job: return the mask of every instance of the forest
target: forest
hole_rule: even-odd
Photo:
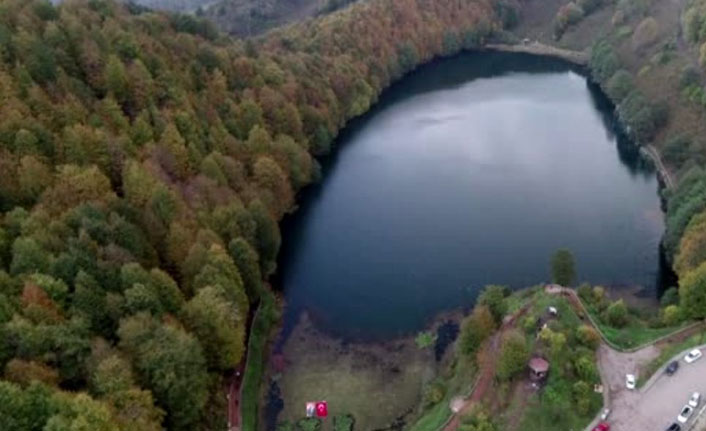
[[[0,3],[0,310],[0,427],[3,431],[135,430],[223,430],[226,419],[225,378],[244,358],[248,315],[269,288],[265,280],[274,272],[281,240],[278,221],[295,207],[296,193],[319,176],[316,157],[327,153],[338,131],[352,118],[366,112],[384,88],[422,62],[482,44],[513,3],[490,0],[371,0],[321,18],[246,41],[225,37],[210,24],[195,17],[154,12],[138,6],[106,0],[68,0],[55,7],[47,0],[6,0]]]

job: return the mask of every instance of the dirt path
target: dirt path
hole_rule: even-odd
[[[675,185],[675,181],[673,177],[662,161],[661,157],[655,147],[651,145],[643,146],[645,152],[647,153],[654,162],[664,182],[667,189],[672,189]]]
[[[478,358],[480,365],[480,372],[474,388],[470,395],[460,403],[458,399],[453,401],[452,411],[455,412],[450,420],[443,429],[445,431],[457,431],[462,417],[471,412],[474,407],[486,394],[488,390],[492,385],[495,374],[497,359],[500,355],[501,341],[504,334],[515,326],[517,319],[526,313],[532,305],[532,303],[528,303],[510,317],[505,320],[500,329],[493,334],[479,353]]]
[[[228,431],[241,431],[241,424],[240,405],[242,381],[245,364],[244,360],[236,369],[233,374],[228,390]]]
[[[559,58],[564,60],[582,66],[587,66],[590,57],[587,52],[575,51],[560,48],[542,43],[538,41],[533,41],[528,43],[518,44],[487,44],[486,48],[505,52],[524,53],[548,56]]]

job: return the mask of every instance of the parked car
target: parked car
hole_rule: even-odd
[[[678,417],[677,418],[678,422],[682,423],[686,423],[689,419],[692,414],[694,409],[690,405],[686,404],[682,409]]]
[[[631,390],[635,389],[636,383],[636,379],[634,375],[632,374],[627,374],[626,377],[626,387]]]
[[[605,421],[608,417],[610,414],[611,410],[609,409],[604,409],[601,415],[601,420]]]
[[[671,376],[672,375],[678,370],[679,366],[679,362],[677,361],[672,361],[666,368],[665,370],[666,374]]]
[[[592,431],[609,431],[610,429],[610,425],[607,423],[605,422],[601,422],[603,423],[599,423],[596,427],[594,427]]]
[[[680,431],[681,429],[681,427],[677,422],[673,423],[668,427],[667,426],[666,431]]]
[[[698,349],[692,349],[684,358],[684,360],[688,363],[692,363],[701,358],[702,354],[702,352]]]
[[[691,397],[688,403],[691,406],[695,408],[698,407],[698,406],[700,402],[700,393],[698,392],[694,392]]]

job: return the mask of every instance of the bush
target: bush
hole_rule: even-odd
[[[591,304],[593,301],[592,286],[588,283],[583,283],[578,287],[577,292],[578,296],[587,304]]]
[[[662,310],[662,323],[666,326],[675,326],[679,324],[682,320],[682,316],[681,309],[676,305],[669,305]]]
[[[321,428],[321,420],[317,418],[303,418],[297,422],[296,427],[296,431],[319,431]]]
[[[446,394],[446,387],[442,382],[438,381],[434,381],[427,386],[424,391],[424,403],[425,407],[429,407],[439,403],[443,400]]]
[[[628,311],[622,299],[620,299],[612,303],[607,309],[604,314],[604,320],[610,325],[616,328],[621,328],[625,326],[628,322]]]
[[[435,343],[436,339],[436,335],[426,331],[418,334],[415,338],[415,343],[419,349],[424,349],[429,347]]]
[[[465,416],[461,420],[461,424],[458,431],[498,431],[498,426],[494,423],[489,415],[481,411],[475,411],[470,414]]]
[[[334,431],[353,431],[355,421],[353,416],[349,414],[344,414],[346,415],[341,415],[335,416],[333,420],[334,426]]]
[[[634,89],[634,84],[632,76],[628,71],[621,69],[616,72],[609,80],[606,86],[606,92],[614,102],[619,103]]]
[[[593,350],[597,349],[600,344],[601,340],[600,334],[591,326],[587,325],[581,325],[577,330],[577,339],[582,345],[587,347]]]
[[[678,291],[677,287],[670,287],[665,291],[660,299],[660,304],[663,308],[669,305],[677,305],[679,302]]]

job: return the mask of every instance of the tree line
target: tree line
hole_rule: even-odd
[[[366,111],[387,85],[425,60],[477,46],[500,25],[494,0],[371,0],[324,17],[246,41],[226,37],[197,17],[153,12],[134,5],[105,0],[67,0],[56,6],[45,0],[7,0],[0,3],[0,330],[0,427],[4,430],[79,430],[88,422],[94,430],[222,429],[225,425],[224,376],[243,360],[247,315],[266,287],[263,281],[274,272],[281,240],[278,221],[294,208],[296,192],[319,176],[316,156],[327,153],[338,131],[350,119]]]

